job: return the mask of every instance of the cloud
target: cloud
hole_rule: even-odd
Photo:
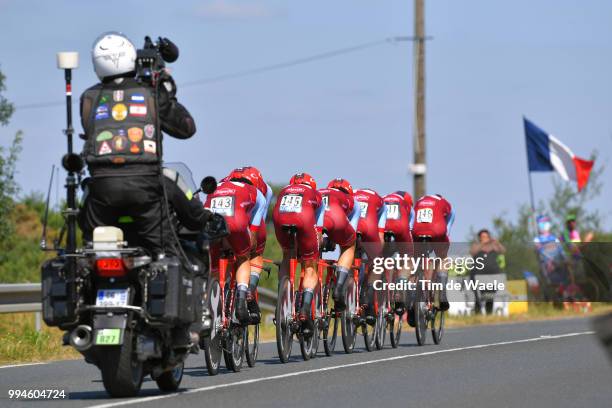
[[[245,20],[267,18],[271,17],[276,14],[272,8],[259,2],[251,0],[245,1],[217,0],[213,0],[197,7],[195,13],[200,17],[211,20]]]

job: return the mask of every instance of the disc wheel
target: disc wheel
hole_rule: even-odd
[[[384,346],[386,340],[387,328],[387,321],[386,317],[387,313],[387,291],[382,291],[384,292],[380,293],[377,317],[375,328],[375,345],[377,350],[381,350]]]
[[[444,333],[445,317],[445,312],[440,310],[436,310],[434,317],[432,321],[432,327],[431,331],[433,340],[436,345],[440,344]]]
[[[211,314],[211,327],[210,334],[203,339],[203,346],[207,370],[210,375],[217,375],[219,370],[221,359],[223,352],[223,344],[220,331],[222,315],[222,309],[221,290],[219,282],[216,278],[213,278],[208,285],[207,296],[209,310]]]
[[[293,333],[291,328],[293,311],[293,306],[292,302],[290,281],[288,277],[283,277],[279,283],[278,290],[278,299],[275,313],[276,331],[276,337],[277,349],[280,361],[284,363],[288,362],[291,354]]]
[[[236,325],[230,329],[230,333],[225,340],[225,350],[224,354],[226,366],[230,371],[238,372],[241,370],[243,363],[245,351],[245,339],[244,335],[245,331],[243,327]]]
[[[418,345],[422,346],[426,343],[427,331],[427,306],[426,297],[427,293],[421,288],[420,282],[418,282],[416,290],[416,294],[414,306],[415,324],[415,332],[417,340]]]
[[[353,279],[349,278],[346,282],[346,291],[345,302],[346,308],[341,314],[340,318],[341,322],[341,326],[342,340],[345,353],[349,354],[353,352],[356,338],[356,326],[352,318],[357,315],[357,288]]]

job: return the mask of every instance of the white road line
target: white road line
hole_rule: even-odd
[[[35,362],[33,363],[27,363],[8,365],[0,366],[0,369],[9,368],[22,367],[26,366],[41,365],[47,364],[47,362]]]
[[[544,337],[540,337],[478,345],[469,346],[425,352],[416,354],[410,354],[346,364],[302,371],[288,373],[266,377],[262,377],[234,382],[192,389],[177,393],[138,398],[110,403],[89,406],[88,408],[108,408],[142,403],[175,397],[182,395],[202,392],[231,387],[298,376],[340,369],[405,359],[409,358],[448,353],[465,350],[479,349],[513,344],[543,341],[585,335],[595,334],[595,331],[584,331]]]

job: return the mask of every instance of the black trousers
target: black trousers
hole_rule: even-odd
[[[170,223],[163,205],[164,198],[160,176],[122,176],[120,177],[105,177],[92,179],[88,186],[89,192],[80,215],[80,224],[85,240],[91,241],[94,228],[98,226],[113,226],[121,228],[124,233],[124,237],[131,246],[142,246],[156,254],[163,252],[176,255],[175,250],[176,243],[173,236]]]

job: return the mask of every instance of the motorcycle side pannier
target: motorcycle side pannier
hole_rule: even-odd
[[[148,288],[147,311],[153,318],[172,323],[191,323],[195,318],[195,314],[194,301],[196,293],[194,289],[194,278],[182,267],[177,257],[167,257],[152,264],[151,269],[155,272],[148,282]]]
[[[43,319],[48,326],[61,326],[65,324],[74,322],[76,318],[75,312],[77,304],[75,283],[68,280],[65,275],[65,259],[60,257],[46,261],[41,268],[41,278],[42,282],[41,286]]]

